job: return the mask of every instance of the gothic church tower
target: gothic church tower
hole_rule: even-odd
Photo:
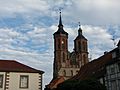
[[[83,36],[81,27],[80,26],[79,24],[78,35],[74,41],[74,49],[76,54],[76,58],[79,63],[79,67],[78,65],[79,68],[85,64],[88,63],[88,52],[87,39]]]
[[[60,17],[59,19],[58,30],[53,34],[54,38],[54,57],[53,72],[53,78],[58,78],[62,76],[65,80],[68,79],[73,76],[77,74],[81,67],[82,66],[87,63],[88,63],[88,54],[87,39],[83,36],[81,27],[79,26],[78,32],[78,36],[75,38],[74,43],[74,50],[73,52],[69,52],[68,49],[68,34],[63,28],[62,20],[61,15],[61,11],[60,13]]]
[[[64,31],[61,17],[61,11],[60,13],[60,17],[59,21],[58,30],[53,34],[54,36],[54,63],[53,74],[53,78],[59,77],[59,75],[60,77],[59,72],[62,67],[65,67],[66,60],[68,59],[68,33]]]
[[[53,78],[50,83],[51,84],[47,85],[47,88],[51,89],[49,90],[56,88],[58,84],[72,77],[77,74],[81,67],[82,66],[87,63],[88,63],[88,52],[87,39],[83,36],[81,27],[79,26],[78,32],[78,36],[75,38],[74,43],[74,50],[73,52],[69,52],[68,49],[68,34],[63,28],[62,20],[61,15],[61,11],[60,13],[60,17],[59,19],[58,30],[53,34],[54,38],[54,55],[53,72]]]

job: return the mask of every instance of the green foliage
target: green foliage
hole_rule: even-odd
[[[69,80],[62,83],[57,86],[59,87],[55,90],[106,90],[106,87],[103,85],[98,81],[94,79],[89,79],[85,80],[81,80],[83,81],[77,80]]]

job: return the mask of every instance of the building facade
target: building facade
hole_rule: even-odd
[[[107,90],[120,90],[120,42],[119,40],[117,47],[114,49],[108,52],[104,53],[105,54],[100,57],[94,60],[93,60],[85,65],[81,67],[81,68],[77,75],[76,75],[72,78],[70,79],[73,80],[83,80],[91,78],[94,78],[98,80],[99,82],[100,80],[100,83],[106,86]]]
[[[113,50],[112,55],[112,59],[106,66],[105,82],[105,84],[107,88],[107,90],[120,90],[120,40],[117,46],[119,46],[117,48]]]
[[[54,55],[53,72],[53,78],[49,85],[46,86],[46,87],[51,89],[56,88],[58,84],[72,77],[77,74],[80,69],[84,64],[88,63],[88,50],[87,39],[83,36],[81,27],[79,25],[78,34],[75,39],[74,41],[74,45],[73,52],[69,52],[68,47],[68,33],[64,30],[62,22],[61,13],[60,11],[59,25],[58,23],[58,30],[53,34],[54,38]]]
[[[58,30],[53,34],[54,36],[54,65],[53,74],[53,78],[57,78],[63,76],[64,76],[65,79],[68,79],[73,76],[77,74],[81,66],[82,66],[87,63],[88,63],[88,52],[87,39],[83,36],[81,27],[79,27],[78,34],[79,35],[75,38],[74,43],[74,50],[73,52],[69,52],[68,47],[68,33],[64,30],[61,17],[61,11],[60,13],[60,17],[59,21]]]
[[[34,69],[30,67],[15,61],[7,60],[0,60],[0,90],[42,90],[42,74],[45,72],[38,70]]]

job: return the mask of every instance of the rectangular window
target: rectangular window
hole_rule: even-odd
[[[28,75],[20,75],[20,88],[28,88],[29,79]]]
[[[115,69],[116,68],[112,67],[110,69],[111,74],[114,74],[115,73]]]
[[[3,88],[3,75],[0,75],[0,88]]]
[[[119,90],[120,90],[120,79],[118,79],[118,84]]]
[[[111,81],[111,90],[117,90],[117,85],[115,80],[113,81]]]
[[[118,68],[120,73],[120,63],[118,63]]]

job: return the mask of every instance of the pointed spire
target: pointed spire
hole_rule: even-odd
[[[61,12],[60,10],[60,14],[59,23],[58,27],[63,27],[62,23]]]
[[[66,34],[68,37],[68,33],[64,31],[62,21],[61,15],[61,11],[60,10],[60,15],[58,27],[57,33],[56,31],[54,34]]]
[[[82,35],[82,31],[80,21],[79,24],[78,36]]]

